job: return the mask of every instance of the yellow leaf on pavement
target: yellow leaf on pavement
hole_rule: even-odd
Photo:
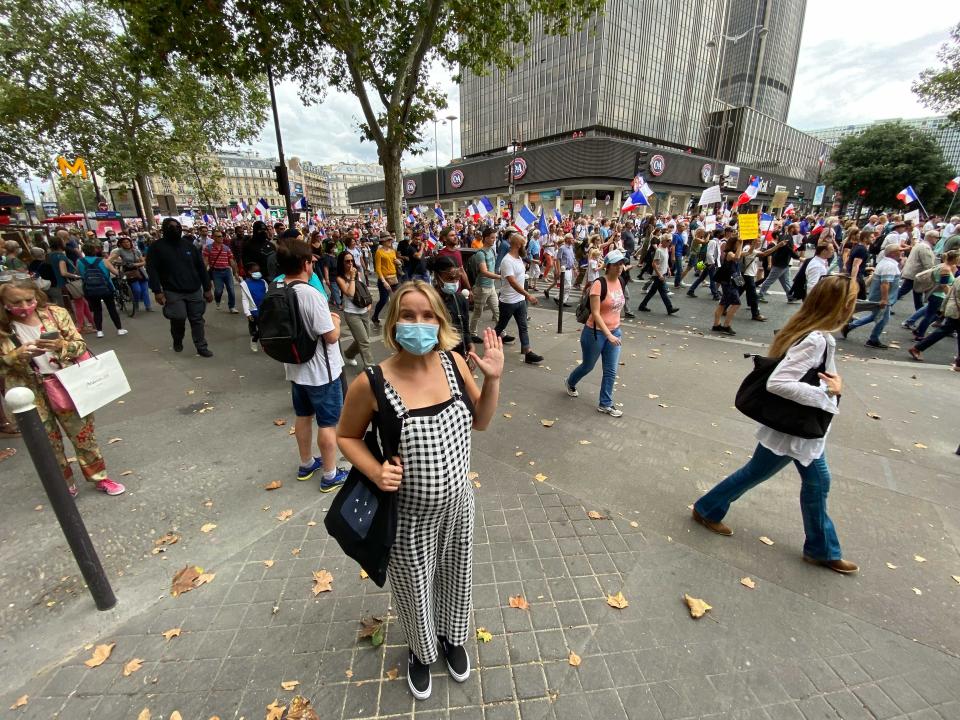
[[[169,717],[169,720],[183,720],[182,716],[180,712],[175,710],[176,711],[173,711]]]
[[[292,680],[294,681],[281,681],[281,689],[288,691],[293,690],[301,683],[298,681]]]
[[[271,559],[263,561],[263,565],[267,568],[269,569],[270,568],[274,565],[275,561]]]
[[[919,563],[922,563],[926,562],[926,558],[923,557],[919,555],[914,555],[914,560]]]
[[[265,491],[269,491],[281,488],[283,484],[281,480],[274,480],[264,486]]]
[[[639,523],[636,521],[630,521],[630,526],[634,528],[638,528],[639,527]]]
[[[123,666],[122,675],[126,677],[141,669],[143,664],[142,659],[138,658],[133,658]]]
[[[331,573],[324,569],[313,572],[313,580],[314,584],[312,590],[315,596],[323,592],[328,592],[332,590],[332,585],[333,577]]]
[[[197,580],[202,572],[202,568],[187,565],[180,569],[173,577],[171,587],[171,596],[176,597],[195,588]]]
[[[744,577],[740,579],[740,584],[750,589],[754,589],[756,585],[755,581],[748,577]]]
[[[359,575],[361,579],[365,579],[370,578],[368,574],[365,570],[361,568],[359,572]]]
[[[29,695],[22,695],[10,707],[11,711],[27,705],[29,700]]]
[[[390,680],[396,680],[399,675],[399,668],[395,667],[386,672],[386,677]]]
[[[534,476],[536,481],[541,482],[545,482],[548,478],[548,476],[542,473],[539,473]]]
[[[161,633],[167,641],[175,637],[179,637],[181,634],[181,628],[177,627],[178,628],[172,628]]]
[[[529,610],[529,604],[527,600],[521,595],[515,596],[509,596],[509,606],[512,608],[524,610]]]
[[[271,704],[266,707],[267,713],[265,720],[282,720],[283,713],[286,709],[286,705],[279,705],[276,698]]]
[[[196,587],[212,582],[215,577],[215,573],[203,573],[198,576],[194,584],[195,588]]]
[[[474,471],[470,471],[469,473],[468,471],[468,479],[472,481],[478,479],[479,477],[479,473]]]
[[[704,616],[706,612],[712,609],[712,607],[702,599],[696,598],[684,593],[684,600],[688,607],[691,617],[698,619]]]
[[[508,413],[503,413],[503,417],[508,419],[512,418],[512,414]]]
[[[579,443],[581,445],[590,445],[592,441],[588,440],[580,440]]]
[[[607,604],[618,609],[624,609],[629,606],[629,603],[621,591],[614,595],[608,595],[607,600]]]
[[[137,716],[137,720],[151,720],[152,715],[150,710],[148,708],[144,708]]]
[[[918,588],[914,587],[912,589],[915,594],[919,596],[920,595],[922,595],[922,591]]]
[[[218,526],[213,523],[207,523],[202,525],[200,529],[202,533],[209,533]]]
[[[89,668],[95,668],[100,666],[109,658],[116,643],[105,644],[97,645],[94,649],[92,656],[83,663]]]
[[[293,513],[292,509],[288,509],[280,512],[276,517],[277,520],[282,522],[287,520],[291,517]]]
[[[569,665],[574,667],[578,667],[581,665],[582,661],[581,657],[571,650],[569,654],[568,661]]]
[[[896,569],[899,567],[889,562],[886,563],[885,563],[887,568],[892,569]]]
[[[312,707],[310,702],[305,696],[297,695],[291,701],[286,720],[319,720],[319,716]]]
[[[554,425],[556,421],[555,420],[545,419],[541,419],[541,423],[543,426],[548,428],[553,426]]]
[[[492,634],[482,627],[478,627],[476,632],[478,641],[486,643],[490,642],[492,639]]]
[[[919,449],[927,449],[927,446],[924,444],[919,442],[915,442],[913,446]]]
[[[759,536],[760,543],[761,542],[769,546],[770,546],[774,545],[774,541],[769,538],[765,536],[761,536],[760,538]]]
[[[598,520],[609,519],[597,511],[592,510],[587,512],[587,516],[591,519]]]
[[[282,418],[276,418],[273,422],[274,425],[280,427],[286,425],[286,420]]]

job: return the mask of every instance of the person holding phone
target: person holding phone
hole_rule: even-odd
[[[8,390],[13,387],[26,387],[33,391],[38,412],[43,423],[71,494],[76,497],[78,491],[72,469],[64,451],[62,432],[66,433],[72,443],[83,476],[100,491],[110,495],[119,495],[125,491],[124,485],[108,478],[104,459],[96,440],[93,413],[82,418],[74,410],[54,411],[46,395],[44,379],[80,359],[87,351],[86,344],[66,310],[48,302],[47,297],[32,280],[14,280],[0,284],[0,373]]]

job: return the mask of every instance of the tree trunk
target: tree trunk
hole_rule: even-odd
[[[144,217],[144,207],[140,197],[140,192],[134,179],[131,183],[131,193],[133,197],[137,214],[142,220]]]
[[[386,213],[388,230],[398,237],[402,236],[403,228],[401,201],[402,194],[401,159],[401,151],[390,145],[386,144],[379,149],[379,158],[384,174],[384,184]]]
[[[141,212],[143,213],[142,218],[146,227],[150,228],[154,226],[153,203],[147,185],[147,179],[143,174],[137,174],[135,179],[142,203]]]

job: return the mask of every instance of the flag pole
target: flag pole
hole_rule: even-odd
[[[953,195],[943,218],[949,223],[950,213],[957,195],[959,191],[954,191]]]

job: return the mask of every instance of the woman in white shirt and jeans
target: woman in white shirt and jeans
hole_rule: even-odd
[[[758,444],[749,462],[706,493],[694,504],[693,519],[717,534],[730,536],[734,532],[722,522],[732,503],[752,488],[768,479],[792,462],[801,476],[800,502],[806,539],[802,559],[813,564],[825,566],[839,573],[852,573],[858,570],[857,565],[842,558],[840,544],[833,524],[827,513],[827,500],[830,484],[830,473],[824,454],[826,437],[810,439],[790,435],[762,425],[757,430]],[[767,356],[783,358],[768,380],[767,388],[770,392],[802,404],[837,414],[842,383],[835,364],[835,340],[830,333],[839,329],[852,314],[859,285],[848,276],[836,275],[823,278],[811,292],[802,307],[777,334]],[[825,360],[825,372],[820,374],[821,381],[818,387],[801,381],[807,371],[820,365]]]

